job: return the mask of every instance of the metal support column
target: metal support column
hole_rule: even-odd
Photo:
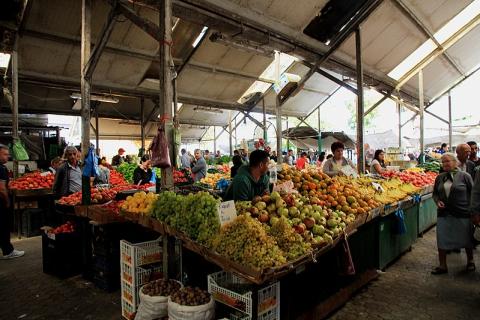
[[[277,163],[281,165],[283,161],[282,152],[282,124],[281,105],[280,98],[277,94],[275,99],[276,103],[275,109],[276,115],[276,127],[277,133],[276,131],[277,149]],[[280,52],[276,51],[275,54],[275,81],[279,84],[280,74]]]
[[[236,149],[238,144],[237,135],[237,130],[238,126],[237,117],[235,117],[235,147]]]
[[[322,151],[322,147],[321,130],[321,116],[320,105],[317,109],[318,115],[317,113],[318,127],[318,136],[317,140],[318,146],[318,154],[319,156]]]
[[[141,136],[141,148],[144,154],[145,150],[145,124],[146,126],[145,119],[145,104],[143,96],[140,100],[140,114]]]
[[[423,163],[425,158],[424,153],[424,103],[423,74],[423,69],[420,69],[418,73],[419,87],[419,105],[420,127],[420,152],[421,156],[420,158],[420,162]]]
[[[19,129],[18,125],[19,121],[18,109],[19,105],[18,100],[18,54],[17,47],[18,39],[15,39],[14,49],[11,56],[12,70],[12,98],[13,102],[12,107],[12,137],[14,142],[18,141],[19,137]],[[13,170],[14,178],[18,178],[18,160],[14,159],[13,164]]]
[[[358,149],[357,158],[357,168],[359,173],[365,172],[364,140],[364,103],[363,80],[363,71],[361,45],[361,32],[360,27],[355,31],[356,49],[356,61],[357,83],[357,151]]]
[[[452,132],[453,123],[452,116],[452,104],[451,91],[449,91],[448,94],[448,110],[449,132],[449,147],[451,151],[452,149]]]
[[[263,98],[262,101],[263,120],[263,138],[265,142],[265,146],[267,143],[268,137],[268,131],[266,123],[266,113],[265,98]]]
[[[96,152],[97,156],[100,156],[99,136],[99,113],[98,109],[100,104],[98,101],[95,106],[95,129],[96,147]]]
[[[229,152],[231,157],[233,156],[233,152],[232,137],[232,112],[230,109],[229,114]]]
[[[287,152],[290,148],[290,141],[288,137],[289,135],[288,131],[289,127],[288,115],[286,118],[286,122],[287,138]]]
[[[91,119],[90,110],[90,93],[91,87],[90,83],[91,79],[86,77],[86,67],[90,58],[91,44],[91,18],[92,0],[82,0],[81,45],[81,100],[82,142],[82,160],[86,158],[90,145],[90,123]],[[87,205],[90,203],[90,178],[82,176],[82,204]]]
[[[170,61],[171,61],[172,28],[171,24],[172,20],[172,0],[163,0],[159,2],[159,27],[160,31],[159,48],[159,91],[160,89],[159,99],[160,113],[161,117],[165,122],[165,132],[169,147],[170,158],[173,165],[175,155],[174,155],[172,111],[172,82]],[[170,189],[174,187],[173,178],[173,166],[169,168],[163,169],[161,183],[162,188]]]
[[[399,138],[398,143],[400,151],[402,147],[402,129],[401,112],[401,107],[402,109],[401,103],[399,100],[397,103],[398,121],[398,132]]]
[[[214,157],[216,156],[217,146],[216,141],[217,143],[216,130],[216,126],[213,126],[213,131],[214,137],[213,141],[214,145],[213,149]]]

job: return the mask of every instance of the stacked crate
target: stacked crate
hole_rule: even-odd
[[[142,285],[150,281],[160,278],[162,269],[161,264],[162,252],[161,239],[144,242],[134,244],[124,240],[120,242],[121,295],[122,301],[122,314],[125,319],[133,319],[139,304],[139,290]]]

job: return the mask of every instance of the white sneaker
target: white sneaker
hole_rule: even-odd
[[[6,255],[5,255],[0,259],[11,259],[18,258],[24,256],[25,252],[24,251],[16,250],[14,249],[10,254]]]

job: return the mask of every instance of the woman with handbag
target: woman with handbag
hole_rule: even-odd
[[[457,160],[454,154],[450,153],[445,153],[441,159],[444,172],[436,177],[433,193],[433,198],[438,207],[437,212],[437,243],[439,258],[439,265],[430,272],[434,275],[444,274],[448,272],[446,257],[447,251],[461,248],[465,248],[467,256],[467,271],[475,271],[473,253],[471,211],[470,206],[473,183],[471,176],[467,173],[457,169]]]

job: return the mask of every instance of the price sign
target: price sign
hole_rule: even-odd
[[[379,183],[375,182],[370,183],[372,184],[372,185],[377,191],[384,192],[384,190],[382,186]]]
[[[358,173],[349,165],[345,165],[347,166],[343,166],[341,170],[344,175],[347,176],[351,176],[355,178],[359,177],[358,176]]]
[[[230,201],[222,202],[219,206],[218,212],[221,225],[223,226],[225,224],[233,221],[237,216],[237,214],[235,204],[233,200]]]

